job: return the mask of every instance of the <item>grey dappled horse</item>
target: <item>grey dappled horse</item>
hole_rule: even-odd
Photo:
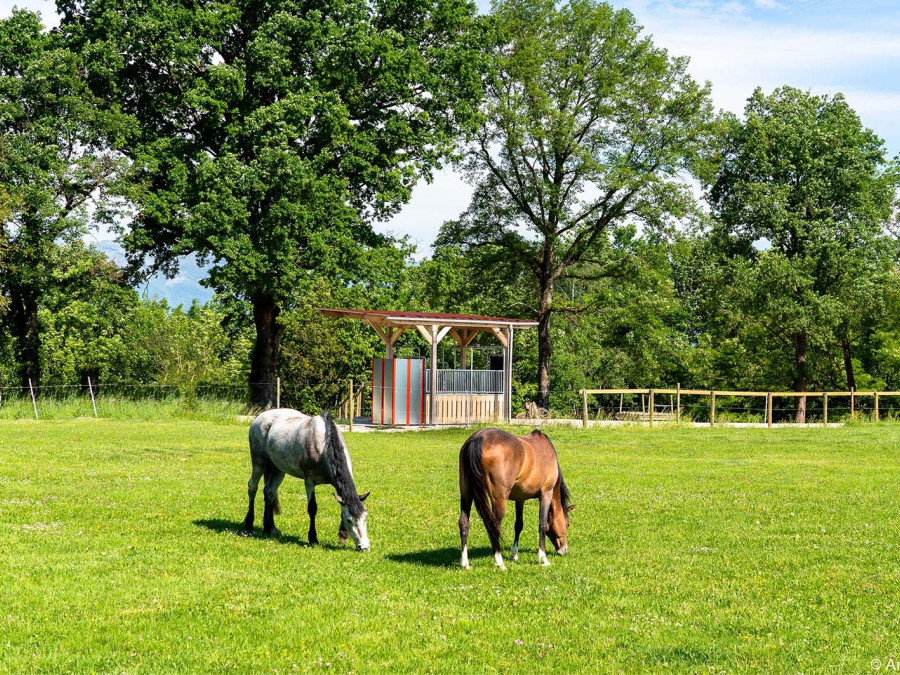
[[[370,547],[366,524],[367,511],[363,504],[369,493],[358,495],[354,484],[350,457],[340,432],[326,413],[312,417],[292,409],[276,409],[261,413],[251,425],[249,435],[252,471],[248,485],[249,507],[244,523],[245,531],[252,532],[254,525],[254,502],[260,478],[265,476],[263,526],[265,534],[275,536],[281,535],[274,523],[274,514],[280,513],[278,489],[286,474],[304,479],[310,520],[309,543],[318,544],[315,524],[316,507],[315,486],[328,483],[335,487],[337,500],[341,506],[341,522],[338,539],[345,544],[349,534],[359,551],[367,551]]]

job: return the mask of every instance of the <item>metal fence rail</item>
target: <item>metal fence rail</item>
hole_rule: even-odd
[[[453,394],[462,393],[485,394],[503,394],[503,370],[470,370],[438,369],[438,394]],[[426,393],[431,393],[430,386],[430,378],[426,377]]]

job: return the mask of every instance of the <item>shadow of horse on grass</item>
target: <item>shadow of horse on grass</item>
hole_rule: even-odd
[[[420,566],[447,568],[460,567],[460,547],[445,547],[437,549],[430,549],[412,552],[386,555],[386,558],[395,562]],[[470,551],[473,556],[484,557],[490,561],[492,554],[491,549],[487,547],[480,547]]]
[[[288,544],[311,548],[317,547],[326,550],[349,550],[350,547],[325,543],[311,544],[307,541],[296,536],[282,534],[276,538],[268,536],[257,530],[249,534],[245,531],[243,521],[236,521],[218,518],[211,519],[200,519],[192,521],[194,525],[219,533],[227,533],[251,539],[268,540],[273,540],[280,544]]]

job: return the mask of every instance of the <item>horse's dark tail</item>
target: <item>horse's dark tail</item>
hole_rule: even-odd
[[[476,434],[467,439],[460,450],[460,468],[474,501],[476,509],[484,524],[493,545],[499,546],[501,538],[501,522],[495,518],[482,461],[482,438]]]

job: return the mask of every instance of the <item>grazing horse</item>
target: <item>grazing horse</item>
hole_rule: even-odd
[[[278,537],[281,533],[274,525],[274,514],[280,513],[278,489],[286,473],[304,480],[307,495],[310,526],[308,535],[310,544],[318,544],[315,523],[317,508],[314,486],[327,483],[334,486],[337,493],[335,497],[341,507],[340,543],[345,543],[351,536],[358,550],[367,551],[370,547],[366,524],[367,511],[363,503],[369,494],[357,495],[352,473],[351,460],[342,436],[326,412],[313,418],[290,408],[265,411],[257,416],[250,428],[249,437],[252,471],[248,486],[249,506],[244,525],[246,532],[252,532],[254,527],[254,502],[260,478],[265,476],[264,495],[265,508],[263,520],[264,534]]]
[[[459,522],[462,552],[461,563],[463,568],[469,569],[467,543],[471,505],[474,499],[477,512],[484,522],[490,539],[497,567],[505,569],[500,545],[501,525],[510,499],[516,502],[515,538],[511,552],[511,560],[518,560],[518,543],[523,524],[524,500],[539,499],[539,547],[538,558],[541,565],[549,565],[545,550],[545,534],[549,536],[558,554],[563,555],[568,552],[567,538],[568,514],[575,506],[569,504],[570,495],[560,470],[555,449],[547,436],[537,429],[524,436],[515,436],[502,430],[490,428],[473,433],[461,447],[459,462],[459,473],[461,512]]]

